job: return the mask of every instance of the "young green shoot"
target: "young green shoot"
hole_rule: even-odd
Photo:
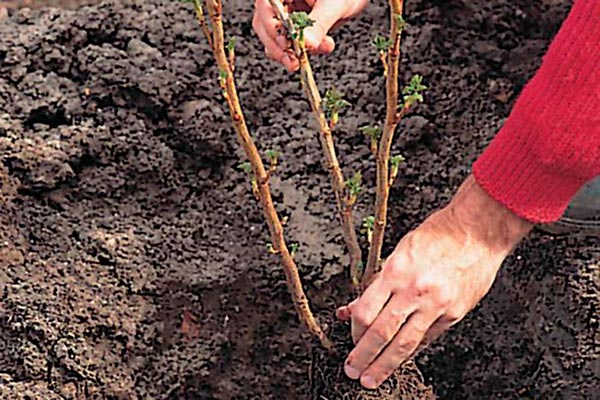
[[[324,100],[323,105],[324,112],[326,117],[329,122],[330,129],[332,129],[336,126],[339,121],[339,114],[341,110],[351,105],[350,103],[343,98],[343,95],[334,88],[331,88],[326,91]]]
[[[325,102],[317,84],[311,67],[308,53],[304,41],[303,30],[315,24],[306,13],[294,13],[290,15],[285,9],[283,0],[268,0],[276,17],[282,24],[292,42],[292,48],[299,62],[299,69],[300,79],[314,118],[319,130],[319,137],[322,150],[325,157],[325,164],[329,172],[332,187],[336,200],[336,207],[341,223],[345,243],[348,249],[350,264],[350,273],[353,278],[357,276],[357,265],[362,259],[361,251],[356,233],[353,214],[352,200],[345,185],[346,180],[339,164],[332,135],[332,127],[337,121],[341,109],[348,105],[341,101],[330,101],[329,113],[331,118],[328,120],[325,109]]]
[[[388,71],[388,66],[387,57],[389,50],[393,44],[391,39],[380,35],[376,35],[372,42],[378,53],[379,57],[384,69],[384,76],[387,77]]]
[[[248,128],[240,103],[231,61],[225,41],[225,35],[223,25],[223,0],[215,0],[205,1],[199,0],[193,0],[196,15],[209,44],[215,61],[219,71],[219,84],[223,92],[231,118],[232,124],[244,153],[250,165],[242,164],[241,169],[252,176],[252,185],[253,191],[260,204],[269,229],[273,249],[277,251],[280,256],[290,294],[300,320],[309,331],[318,338],[326,349],[333,349],[333,344],[328,338],[311,311],[306,295],[304,291],[297,266],[286,243],[281,220],[274,205],[271,192],[267,173],[259,152]],[[297,252],[297,245],[291,249]],[[203,6],[207,12],[205,16]]]
[[[293,258],[296,255],[299,249],[299,243],[291,243],[290,246],[290,254]]]
[[[267,250],[269,253],[270,254],[275,255],[273,254],[278,254],[279,252],[280,251],[276,250],[272,243],[268,243],[266,246]]]
[[[362,173],[359,171],[354,174],[352,178],[348,179],[345,183],[346,187],[348,190],[349,195],[347,204],[349,208],[354,205],[359,195],[362,191]]]
[[[227,101],[227,97],[226,82],[229,75],[229,72],[224,70],[219,70],[219,85],[222,91],[223,96]]]
[[[400,33],[407,29],[409,25],[408,24],[403,18],[401,14],[395,14],[395,18],[398,29]]]
[[[269,176],[275,171],[278,164],[278,161],[281,155],[281,153],[277,151],[270,149],[266,151],[266,155],[269,160],[269,165],[268,176]]]
[[[253,194],[257,200],[260,200],[260,194],[257,181],[254,175],[251,163],[249,162],[245,162],[238,165],[239,168],[250,177],[251,185],[251,187]]]
[[[381,127],[369,126],[364,126],[359,128],[359,131],[366,135],[370,140],[370,148],[373,155],[375,156],[377,155],[378,143],[383,131]]]
[[[404,96],[404,103],[403,108],[408,109],[418,103],[423,102],[423,93],[428,87],[422,84],[423,77],[417,74],[412,77],[409,83],[403,88],[402,93]]]
[[[404,162],[405,158],[401,155],[396,155],[391,157],[390,162],[391,167],[389,185],[391,187],[396,178],[398,174],[400,164]]]
[[[235,50],[236,38],[234,37],[230,37],[232,38],[229,38],[225,47],[227,51],[228,58],[229,64],[233,72],[235,69]]]
[[[294,12],[290,14],[290,19],[292,23],[292,29],[291,36],[292,40],[298,40],[304,47],[304,30],[309,27],[312,27],[315,23],[315,21],[311,19],[307,13],[302,11],[303,12]]]
[[[363,221],[361,232],[361,233],[365,234],[366,237],[369,244],[370,244],[372,240],[372,236],[375,224],[375,217],[371,215],[372,216],[365,217]]]

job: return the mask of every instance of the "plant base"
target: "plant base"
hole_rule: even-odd
[[[346,323],[337,321],[333,323],[330,335],[336,346],[336,353],[332,354],[320,347],[313,349],[310,372],[311,384],[311,399],[336,400],[368,400],[372,399],[383,400],[389,399],[400,400],[430,400],[435,399],[432,388],[423,382],[423,378],[415,363],[411,360],[402,367],[376,390],[369,390],[362,387],[358,381],[349,380],[344,373],[343,366],[345,357],[353,347],[350,335],[350,330]]]

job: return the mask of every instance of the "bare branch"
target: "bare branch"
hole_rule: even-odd
[[[214,56],[220,70],[220,79],[233,123],[239,141],[252,168],[253,179],[255,183],[257,195],[270,231],[271,241],[271,252],[280,255],[289,289],[291,293],[295,307],[301,321],[321,342],[326,349],[333,349],[333,345],[322,330],[313,315],[302,286],[297,267],[292,255],[285,242],[282,225],[272,200],[267,172],[254,142],[248,130],[240,104],[233,74],[233,69],[226,51],[222,20],[222,0],[207,0],[206,4],[212,29],[212,47]]]

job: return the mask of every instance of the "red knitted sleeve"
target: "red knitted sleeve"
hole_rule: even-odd
[[[571,199],[584,184],[600,174],[600,0],[576,0],[571,12],[553,41],[537,73],[524,89],[504,126],[473,167],[475,178],[487,193],[521,217],[537,223],[556,221],[561,216]]]

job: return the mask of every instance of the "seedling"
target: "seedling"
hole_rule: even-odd
[[[403,89],[401,103],[398,89],[399,63],[401,32],[408,26],[402,17],[403,0],[390,0],[391,18],[390,36],[386,37],[376,37],[373,42],[383,63],[386,81],[386,116],[383,127],[367,126],[359,128],[370,140],[371,152],[375,155],[377,170],[375,212],[363,221],[361,232],[366,235],[369,246],[367,263],[363,265],[362,254],[358,242],[353,216],[353,209],[359,196],[363,190],[362,174],[358,171],[347,181],[340,168],[332,136],[332,130],[339,123],[340,111],[350,105],[336,89],[327,90],[322,98],[313,74],[304,40],[304,30],[315,24],[305,12],[287,14],[280,0],[269,0],[292,42],[293,51],[300,63],[300,79],[311,108],[313,116],[319,127],[319,138],[329,172],[344,236],[350,258],[350,274],[353,283],[363,289],[381,267],[381,251],[386,224],[389,190],[398,174],[399,167],[405,158],[400,155],[390,157],[391,146],[397,125],[404,115],[416,104],[423,101],[423,92],[427,89],[420,75],[415,75]],[[268,253],[280,255],[290,292],[301,322],[319,339],[324,347],[331,349],[332,345],[313,316],[302,287],[294,257],[299,248],[298,242],[286,246],[282,222],[277,213],[273,203],[269,185],[269,176],[276,169],[281,153],[267,149],[266,156],[269,161],[269,170],[265,168],[254,142],[249,132],[240,106],[234,77],[235,45],[232,39],[225,45],[222,21],[222,0],[207,0],[205,8],[202,0],[185,0],[193,3],[199,22],[219,68],[219,83],[231,114],[233,125],[248,161],[239,167],[251,177],[253,191],[261,205],[270,231],[271,241],[267,246]]]
[[[313,334],[317,337],[325,348],[332,350],[333,346],[314,317],[303,289],[297,267],[293,257],[298,248],[298,244],[286,245],[281,221],[274,206],[270,189],[268,175],[257,148],[246,124],[239,100],[233,72],[232,51],[227,49],[225,42],[222,18],[222,0],[209,0],[205,3],[201,0],[192,0],[200,26],[211,49],[219,70],[219,83],[231,115],[233,125],[248,162],[240,165],[241,169],[246,173],[251,175],[253,191],[261,205],[271,236],[270,252],[276,252],[281,258],[289,290],[300,320],[307,328]],[[274,153],[270,153],[271,165],[276,158]],[[208,18],[204,17],[206,8]]]
[[[285,28],[292,41],[293,50],[300,63],[300,79],[307,99],[310,104],[314,120],[319,128],[319,137],[326,164],[330,174],[331,183],[336,199],[337,211],[341,222],[344,239],[349,255],[351,276],[358,280],[358,266],[362,259],[362,255],[356,234],[353,213],[353,207],[356,200],[346,190],[344,175],[339,164],[332,136],[332,128],[339,122],[339,111],[347,105],[340,94],[335,91],[328,91],[324,102],[322,98],[312,70],[304,40],[303,30],[313,25],[306,13],[297,13],[287,14],[280,0],[269,0],[276,16]]]

